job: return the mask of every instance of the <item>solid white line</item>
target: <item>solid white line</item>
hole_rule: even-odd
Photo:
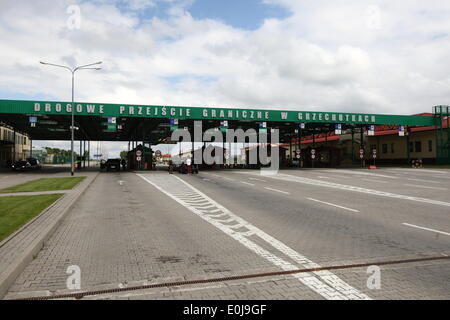
[[[435,187],[425,186],[419,185],[409,184],[405,184],[406,186],[410,186],[415,187],[428,189],[441,190],[448,190],[445,188]]]
[[[450,236],[450,233],[445,232],[437,230],[432,229],[419,226],[411,224],[405,223],[402,224],[404,225],[416,228],[425,230],[430,231],[437,233],[438,233]]]
[[[255,185],[247,182],[241,181],[242,184],[245,184],[251,186],[255,186]]]
[[[269,187],[265,187],[263,188],[268,190],[277,192],[285,194],[290,195],[290,193],[285,191],[280,190],[271,188]]]
[[[360,211],[353,209],[349,208],[334,204],[327,202],[326,202],[311,198],[306,198],[309,200],[324,204],[325,204],[336,207],[353,212],[359,213]]]

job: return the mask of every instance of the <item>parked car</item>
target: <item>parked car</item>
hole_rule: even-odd
[[[30,169],[39,170],[43,169],[42,168],[41,164],[40,164],[39,160],[38,160],[34,158],[27,158],[28,163],[30,163],[31,167]]]
[[[19,161],[14,162],[11,167],[12,170],[15,171],[23,171],[30,170],[31,168],[31,164],[27,161],[23,160],[19,160]]]
[[[106,162],[106,171],[117,170],[115,171],[120,171],[121,165],[121,159],[108,159]]]

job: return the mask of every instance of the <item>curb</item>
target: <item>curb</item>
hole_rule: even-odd
[[[3,299],[14,282],[39,252],[42,248],[47,240],[51,237],[54,232],[73,207],[77,200],[84,194],[91,184],[95,181],[99,174],[98,171],[95,176],[85,185],[83,190],[76,195],[67,206],[62,209],[62,213],[40,234],[21,252],[20,256],[14,258],[14,262],[7,266],[0,274],[0,299]],[[28,228],[41,217],[43,216],[53,208],[65,198],[65,196],[63,196],[39,214],[39,215],[23,226],[17,231],[0,243],[2,246],[11,241],[26,228]]]

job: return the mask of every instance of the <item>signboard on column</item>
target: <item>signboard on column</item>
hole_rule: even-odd
[[[174,131],[178,129],[178,119],[169,119],[170,129],[172,131]]]
[[[226,133],[228,129],[228,121],[226,120],[222,121],[220,123],[220,130],[222,133]]]
[[[335,134],[337,135],[341,135],[342,133],[342,125],[340,124],[336,124],[335,127]]]
[[[375,134],[375,127],[374,125],[370,125],[368,128],[368,136],[374,136]]]
[[[399,132],[399,136],[405,136],[405,126],[399,126],[398,129]]]

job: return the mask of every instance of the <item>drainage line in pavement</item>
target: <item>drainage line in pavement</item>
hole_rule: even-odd
[[[375,265],[379,266],[388,265],[403,264],[421,262],[446,260],[450,260],[450,256],[439,256],[437,257],[432,257],[411,259],[387,261],[379,262],[332,266],[293,270],[285,271],[251,274],[236,276],[196,280],[191,280],[172,282],[153,284],[121,288],[108,289],[73,293],[61,294],[50,296],[44,296],[24,298],[12,299],[13,300],[40,300],[63,299],[70,298],[81,299],[86,296],[90,296],[107,294],[156,288],[181,286],[197,284],[203,284],[219,282],[257,278],[304,273],[323,271],[347,269],[366,267]]]

